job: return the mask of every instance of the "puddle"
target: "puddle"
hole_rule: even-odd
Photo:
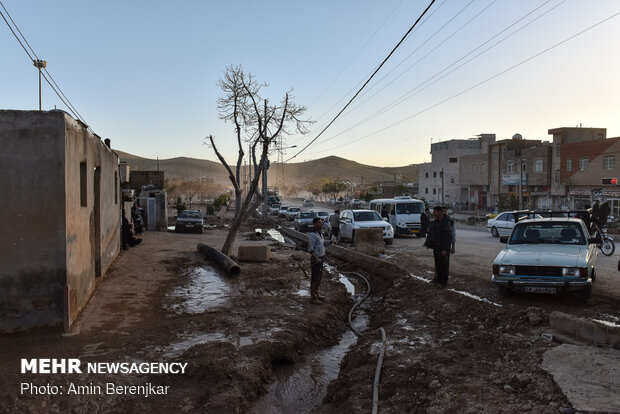
[[[256,228],[254,233],[259,233],[266,234],[277,242],[281,243],[285,243],[289,242],[278,230],[272,229],[266,229]]]
[[[175,226],[168,226],[167,229],[169,231],[173,231],[175,230]]]
[[[485,298],[480,297],[476,295],[472,294],[468,292],[457,290],[450,288],[446,289],[453,292],[482,302],[491,304],[498,307],[502,307],[502,305],[491,301]],[[410,276],[426,283],[430,283],[431,280],[424,277],[412,274],[410,274]],[[433,272],[428,272],[431,273]]]
[[[304,289],[301,289],[296,292],[296,295],[303,297],[310,297],[310,292],[308,290]]]
[[[186,313],[195,314],[203,312],[226,303],[230,287],[214,268],[209,266],[202,266],[190,269],[186,272],[185,276],[189,278],[188,282],[176,288],[166,295],[167,299],[175,302],[165,307],[178,314]]]
[[[325,270],[333,275],[337,275],[338,281],[344,285],[348,293],[352,295],[359,293],[357,287],[344,275],[338,272],[335,267],[325,263]],[[351,276],[354,277],[356,276]]]
[[[327,392],[327,388],[330,382],[338,377],[340,367],[340,363],[352,345],[357,342],[357,337],[352,331],[347,330],[337,345],[317,353],[305,361],[299,361],[294,365],[279,365],[273,368],[273,372],[276,379],[268,388],[267,394],[256,404],[251,412],[255,414],[264,413],[270,414],[293,413],[298,414],[311,412],[314,408],[320,405]],[[364,314],[360,314],[353,322],[355,328],[362,331],[368,327],[368,317]]]

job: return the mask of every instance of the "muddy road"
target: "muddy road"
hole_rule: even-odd
[[[295,413],[370,412],[372,405],[372,388],[381,341],[379,327],[387,331],[387,348],[379,386],[379,413],[421,412],[487,413],[571,412],[570,405],[549,375],[539,367],[543,352],[557,345],[547,339],[549,313],[554,309],[605,319],[620,315],[618,302],[599,296],[589,308],[570,297],[528,297],[500,298],[488,279],[488,265],[472,258],[468,264],[458,265],[459,251],[454,257],[449,289],[439,289],[428,283],[432,270],[427,254],[416,239],[398,239],[387,251],[388,258],[406,271],[389,280],[368,273],[347,262],[330,258],[334,271],[325,275],[321,290],[328,299],[321,305],[313,305],[309,297],[309,280],[299,266],[308,269],[308,255],[291,245],[255,235],[254,228],[269,227],[257,222],[243,229],[236,243],[268,245],[274,257],[267,263],[241,263],[242,275],[235,280],[223,275],[195,250],[198,241],[220,248],[227,231],[222,225],[209,227],[203,235],[146,232],[143,243],[120,256],[69,334],[54,332],[30,332],[0,337],[0,369],[3,386],[0,392],[0,412],[158,412]],[[84,362],[187,362],[184,374],[54,374],[20,374],[20,358],[78,358]],[[147,385],[168,387],[165,395],[111,395],[104,393],[78,394],[65,392],[70,385],[104,385],[109,382],[121,386]],[[365,285],[355,278],[344,277],[339,271],[358,271],[370,279],[371,295],[353,315],[354,326],[363,333],[358,339],[347,326],[347,312],[365,292]],[[64,386],[64,392],[52,395],[30,395],[19,392],[22,383]],[[482,302],[463,292],[486,298]]]

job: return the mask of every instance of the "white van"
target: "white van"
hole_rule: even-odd
[[[399,196],[391,199],[378,199],[370,201],[370,209],[376,211],[391,224],[394,229],[395,236],[401,234],[413,234],[420,235],[421,231],[421,213],[423,213],[425,208],[424,201],[413,199],[409,196]]]

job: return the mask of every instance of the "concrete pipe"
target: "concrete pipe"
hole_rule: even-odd
[[[240,266],[235,262],[225,255],[218,250],[203,243],[198,243],[197,247],[198,251],[202,253],[209,259],[213,261],[223,269],[225,270],[228,275],[235,277],[239,276],[241,272]]]

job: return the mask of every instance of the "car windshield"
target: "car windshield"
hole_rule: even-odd
[[[364,211],[360,212],[355,212],[353,213],[355,222],[356,221],[382,221],[382,219],[377,212],[373,211]]]
[[[289,207],[287,206],[281,206],[280,209],[281,210],[287,211]]]
[[[562,222],[533,222],[527,223],[517,224],[511,236],[509,244],[567,244],[582,245],[586,244],[586,240],[583,234],[581,227],[578,223]]]
[[[309,212],[304,212],[300,214],[300,219],[304,219],[313,218],[314,216],[314,214]]]
[[[418,214],[422,213],[424,209],[424,205],[422,202],[416,203],[411,202],[409,203],[400,203],[396,204],[396,213],[399,214]]]
[[[316,214],[320,217],[327,217],[329,214],[327,212],[321,211]]]
[[[200,213],[197,211],[185,210],[180,213],[179,217],[184,218],[200,218],[202,217]]]
[[[301,209],[299,208],[292,207],[294,208],[290,208],[289,207],[288,212],[297,212],[301,211]]]

